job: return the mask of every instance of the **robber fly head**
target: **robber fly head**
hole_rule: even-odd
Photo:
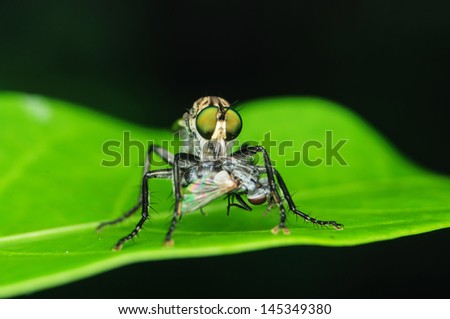
[[[192,108],[184,115],[185,125],[189,132],[194,135],[196,140],[200,142],[200,146],[204,154],[208,155],[208,153],[214,157],[221,156],[225,156],[227,151],[232,143],[237,137],[241,131],[242,127],[242,119],[237,111],[230,107],[230,104],[223,98],[212,96],[199,98],[194,104]]]

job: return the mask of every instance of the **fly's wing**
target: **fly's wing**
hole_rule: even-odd
[[[191,212],[197,210],[206,205],[213,200],[221,196],[230,192],[238,187],[238,183],[232,179],[228,172],[224,171],[221,171],[213,176],[208,176],[201,179],[198,182],[190,184],[186,189],[187,193],[183,194],[182,205],[181,209],[183,213]]]

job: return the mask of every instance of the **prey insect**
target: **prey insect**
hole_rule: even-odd
[[[281,175],[272,165],[268,154],[263,146],[244,146],[233,153],[232,147],[242,128],[242,119],[238,112],[223,98],[211,96],[198,99],[179,122],[185,137],[186,144],[182,148],[180,153],[174,155],[167,150],[157,145],[151,145],[148,151],[143,174],[140,195],[136,204],[128,211],[117,219],[105,222],[98,226],[98,230],[108,225],[116,224],[131,216],[141,207],[141,218],[130,234],[118,240],[113,249],[119,250],[139,233],[149,216],[150,196],[148,183],[150,179],[168,179],[172,180],[174,198],[175,203],[171,222],[165,237],[165,245],[170,246],[174,244],[172,236],[178,221],[184,213],[200,210],[214,199],[226,195],[228,199],[227,215],[231,206],[236,206],[249,211],[253,210],[248,203],[255,205],[268,204],[268,209],[276,206],[280,213],[280,222],[272,229],[272,233],[277,234],[280,230],[285,234],[290,234],[286,224],[287,211],[285,207],[285,203],[294,214],[313,224],[324,226],[331,226],[338,230],[343,229],[343,225],[333,221],[324,221],[316,219],[297,209],[285,183]],[[172,167],[167,169],[151,170],[150,159],[154,152]],[[261,153],[263,160],[263,165],[254,164],[253,156]]]

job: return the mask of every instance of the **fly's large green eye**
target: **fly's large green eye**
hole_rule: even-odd
[[[209,106],[205,108],[197,115],[196,122],[196,126],[197,130],[202,137],[208,140],[211,139],[216,127],[217,117],[218,108],[214,106]]]
[[[242,128],[242,120],[240,116],[237,112],[232,109],[228,109],[226,113],[226,140],[232,140],[236,138],[240,133]]]

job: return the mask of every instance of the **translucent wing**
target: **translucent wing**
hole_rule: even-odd
[[[198,180],[198,182],[190,184],[185,190],[187,191],[183,195],[181,211],[184,213],[195,211],[199,209],[215,199],[237,188],[238,187],[238,183],[232,179],[228,172],[224,171],[221,171],[213,176],[208,176]]]

